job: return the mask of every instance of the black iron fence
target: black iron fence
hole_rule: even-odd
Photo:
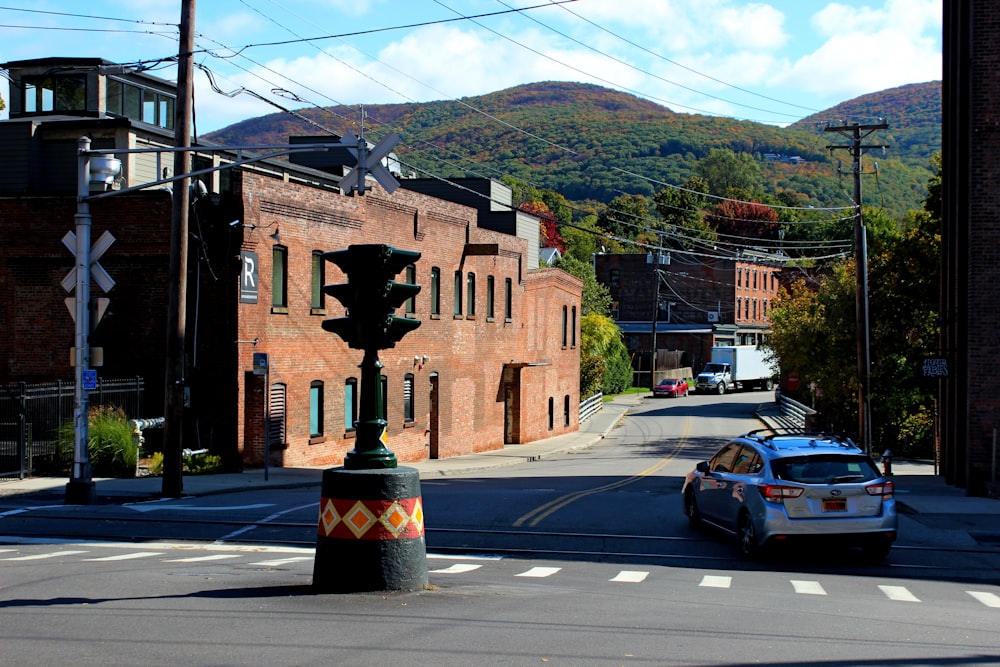
[[[40,384],[16,383],[0,386],[0,479],[21,479],[38,474],[60,474],[59,468],[63,463],[59,454],[58,434],[60,427],[74,420],[75,384],[69,380]],[[98,380],[97,387],[89,392],[89,406],[114,406],[124,410],[126,419],[135,418],[141,415],[144,380],[137,377],[132,379]]]

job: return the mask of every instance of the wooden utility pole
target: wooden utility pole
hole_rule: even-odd
[[[189,178],[183,178],[174,182],[173,188],[170,257],[169,264],[166,365],[165,376],[165,421],[162,496],[178,498],[183,492],[182,469],[182,458],[186,385],[186,355],[185,351],[189,194]],[[192,91],[195,0],[182,0],[178,62],[175,132],[175,147],[190,148],[193,110]],[[189,174],[191,162],[190,150],[179,150],[174,153],[174,176]]]
[[[859,439],[864,450],[871,455],[871,362],[868,288],[867,232],[862,213],[861,158],[862,151],[866,149],[886,149],[885,145],[863,145],[862,141],[874,132],[888,128],[887,122],[869,125],[849,124],[825,127],[825,132],[836,132],[847,137],[851,143],[847,145],[827,146],[828,149],[846,149],[851,152],[853,164],[854,200],[855,215],[854,220],[854,251],[856,266],[856,310],[858,373],[859,382],[858,399]]]

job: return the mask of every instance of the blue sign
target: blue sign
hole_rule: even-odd
[[[97,388],[97,370],[84,370],[82,376],[82,388],[89,391]]]

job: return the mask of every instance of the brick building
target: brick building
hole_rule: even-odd
[[[189,226],[186,381],[191,395],[185,421],[185,446],[220,453],[230,467],[262,464],[268,440],[272,465],[339,465],[352,444],[358,407],[360,353],[320,327],[323,319],[343,316],[343,307],[319,288],[346,278],[320,254],[360,243],[384,243],[423,254],[402,276],[423,289],[404,309],[423,324],[381,355],[389,445],[401,463],[489,450],[578,429],[580,280],[558,269],[537,267],[538,220],[503,205],[504,188],[484,180],[478,186],[490,191],[491,212],[402,187],[389,195],[375,183],[365,196],[346,196],[339,190],[340,169],[326,170],[282,160],[265,160],[201,176],[210,195],[194,201]],[[0,174],[0,280],[9,295],[0,305],[7,335],[0,340],[0,383],[73,378],[69,357],[74,327],[59,283],[74,262],[59,239],[74,226],[77,138],[88,135],[95,149],[171,146],[172,95],[170,84],[94,59],[46,59],[4,64],[13,78],[10,120],[0,123],[0,144],[12,158]],[[104,348],[103,378],[143,376],[148,390],[144,417],[162,416],[171,204],[169,188],[159,187],[92,200],[93,239],[109,229],[117,240],[99,261],[117,283],[108,295],[112,305],[92,336],[91,345]],[[160,153],[122,154],[122,177],[114,187],[133,187],[158,180],[172,160]],[[230,162],[236,155],[204,146],[194,157],[194,170]],[[254,352],[268,354],[268,375],[254,373]]]
[[[1000,198],[996,195],[1000,174],[1000,49],[996,37],[1000,32],[1000,11],[996,2],[985,0],[945,0],[943,4],[942,169],[942,239],[941,348],[931,352],[948,363],[924,374],[924,381],[936,383],[940,390],[941,438],[941,469],[948,482],[965,488],[972,494],[991,492],[1000,496],[1000,459],[997,455],[997,423],[1000,416],[1000,376],[996,372],[999,293],[995,277],[1000,255]]]
[[[659,253],[631,254],[598,254],[594,256],[595,273],[598,281],[608,287],[612,298],[613,316],[625,336],[626,347],[633,353],[636,385],[649,386],[655,324],[655,337],[657,381],[674,369],[691,368],[696,374],[710,358],[712,346],[721,345],[752,345],[761,342],[769,330],[768,314],[779,287],[780,266],[762,261],[726,260],[693,256],[686,253],[664,251]]]

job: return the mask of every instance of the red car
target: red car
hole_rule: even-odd
[[[689,388],[686,381],[678,378],[672,378],[663,380],[654,387],[652,391],[654,397],[678,397],[687,395]]]

